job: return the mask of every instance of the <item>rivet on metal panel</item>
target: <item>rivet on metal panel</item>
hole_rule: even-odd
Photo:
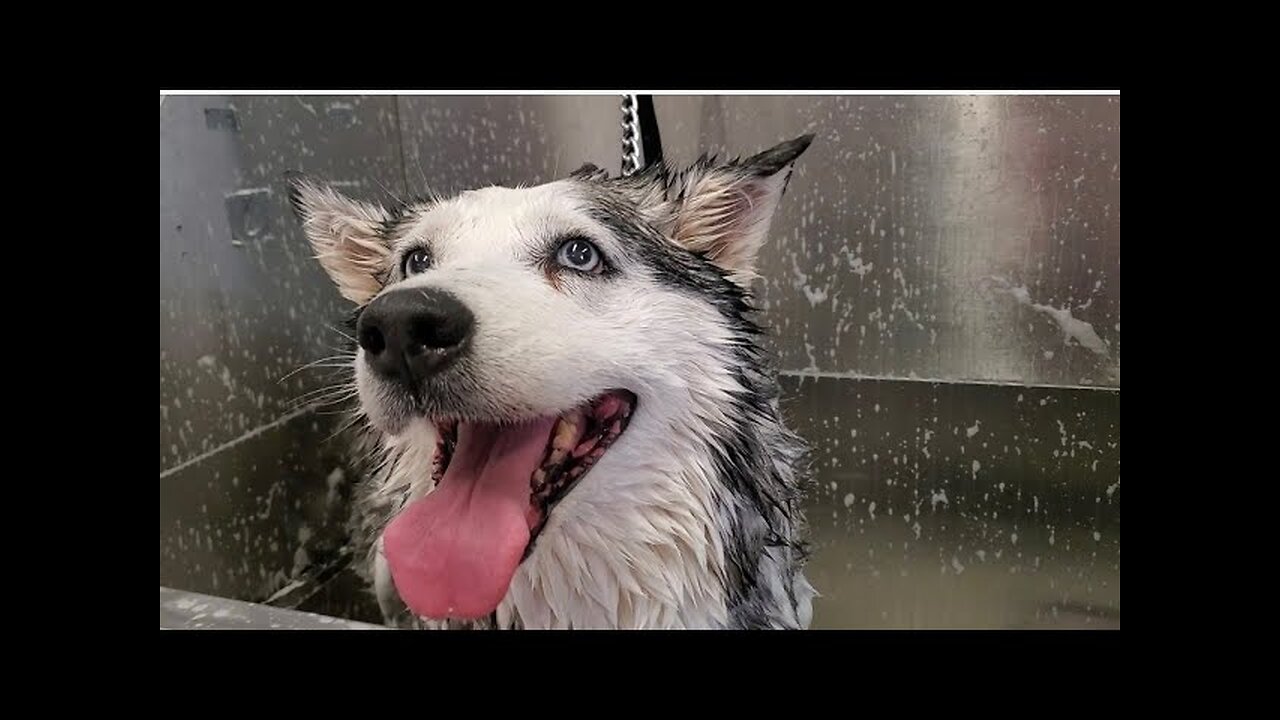
[[[233,244],[239,243],[259,237],[267,227],[270,214],[269,197],[271,192],[269,188],[250,188],[236,191],[225,196],[226,211]]]
[[[344,102],[332,102],[326,108],[326,113],[335,128],[340,129],[350,128],[356,124],[356,117],[355,110],[352,104]]]
[[[204,113],[207,128],[211,130],[225,130],[235,132],[239,130],[238,118],[233,110],[226,108],[205,108]]]

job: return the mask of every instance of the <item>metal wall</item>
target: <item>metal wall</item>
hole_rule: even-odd
[[[815,538],[816,627],[1119,627],[1119,467],[1119,98],[1081,96],[675,97],[655,100],[666,157],[686,163],[703,151],[745,155],[808,131],[819,136],[799,164],[764,254],[759,292],[783,371],[784,401],[794,426],[814,444],[817,484],[809,509]],[[337,557],[348,482],[332,434],[338,417],[307,408],[330,380],[322,368],[289,373],[334,351],[343,303],[314,263],[287,208],[280,173],[297,168],[333,181],[354,196],[374,198],[559,178],[587,160],[616,173],[619,163],[618,97],[167,97],[160,106],[161,400],[161,585],[258,601],[306,586],[293,600],[323,611],[371,620],[349,574],[323,582],[301,582]]]

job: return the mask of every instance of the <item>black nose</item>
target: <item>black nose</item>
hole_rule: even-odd
[[[398,378],[413,384],[445,369],[467,349],[474,325],[474,315],[455,296],[439,290],[406,288],[385,293],[369,304],[361,314],[357,326],[358,341],[371,368],[383,376]]]

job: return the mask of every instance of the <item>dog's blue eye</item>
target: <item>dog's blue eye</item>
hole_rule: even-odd
[[[572,238],[562,243],[557,252],[556,260],[561,266],[588,273],[594,273],[602,270],[602,259],[599,250],[590,242],[581,238]]]
[[[426,271],[430,265],[430,255],[426,249],[420,248],[413,251],[406,256],[404,262],[404,275],[409,276],[419,274]]]

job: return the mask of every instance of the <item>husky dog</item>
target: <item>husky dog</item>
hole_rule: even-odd
[[[389,208],[354,200],[299,175],[290,176],[291,200],[317,256],[342,295],[356,305],[354,373],[362,429],[357,452],[368,461],[354,496],[353,532],[360,569],[372,586],[389,625],[405,627],[546,628],[807,628],[814,591],[801,573],[806,556],[800,503],[808,453],[801,440],[783,425],[775,374],[763,351],[749,296],[755,261],[797,159],[813,139],[809,134],[743,160],[721,162],[705,157],[680,172],[661,164],[619,179],[588,164],[566,179],[530,188],[486,188]]]

